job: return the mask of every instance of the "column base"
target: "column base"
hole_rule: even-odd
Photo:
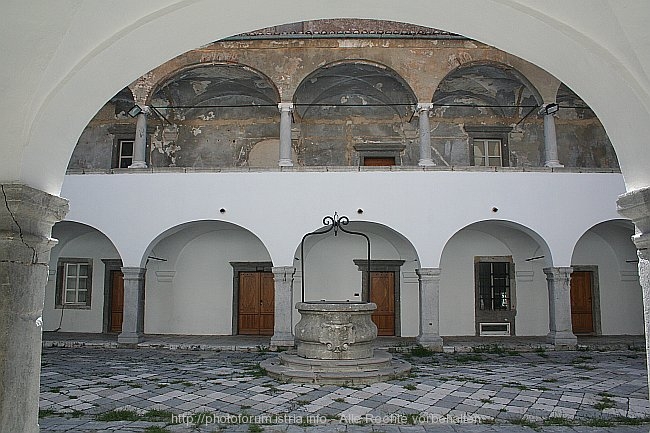
[[[423,347],[424,347],[437,352],[443,352],[443,339],[438,335],[428,335],[420,335],[416,337],[416,343]]]
[[[435,162],[431,159],[420,159],[418,163],[418,166],[425,167],[436,166]]]
[[[294,165],[292,161],[289,159],[280,159],[278,162],[278,166],[283,167],[287,167],[292,166]]]
[[[544,165],[545,167],[554,168],[562,168],[565,166],[558,161],[560,160],[549,160],[551,161],[546,161]]]
[[[135,161],[130,165],[127,167],[130,169],[135,169],[148,168],[146,162],[142,161]]]
[[[278,348],[276,347],[290,348],[294,347],[295,343],[294,337],[292,334],[282,333],[275,333],[271,338],[270,343],[271,347]]]
[[[119,344],[131,344],[131,345],[140,343],[140,342],[144,341],[144,334],[138,333],[120,333],[118,336],[118,340],[117,340]]]
[[[558,332],[552,331],[548,333],[546,339],[548,343],[552,344],[557,347],[574,348],[577,346],[577,337],[571,332]]]

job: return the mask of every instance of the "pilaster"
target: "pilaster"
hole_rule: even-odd
[[[421,268],[416,270],[419,280],[419,303],[420,315],[419,334],[416,340],[418,344],[433,350],[442,351],[443,341],[439,334],[439,302],[440,268]]]
[[[639,279],[642,290],[642,295],[644,311],[645,332],[646,340],[646,354],[647,370],[650,378],[650,186],[620,195],[617,202],[618,212],[622,215],[631,219],[635,224],[636,228],[636,232],[632,239],[637,247]]]
[[[577,345],[577,338],[572,331],[570,288],[570,278],[574,268],[568,267],[550,267],[542,269],[546,275],[549,295],[549,328],[550,332],[547,336],[547,341],[558,347],[567,347],[572,348]]]
[[[146,269],[137,267],[122,267],[121,269],[124,276],[124,307],[123,314],[122,331],[118,336],[118,343],[132,345],[143,341],[144,337],[144,290]]]
[[[38,419],[42,337],[42,314],[51,248],[57,243],[51,238],[52,225],[64,218],[68,210],[67,200],[21,184],[2,184],[0,190],[0,433],[35,433],[39,432]]]
[[[271,339],[271,346],[276,347],[294,347],[294,337],[292,331],[293,293],[293,278],[295,271],[294,266],[284,266],[280,267],[273,267],[272,271],[274,275],[275,290],[274,333]]]

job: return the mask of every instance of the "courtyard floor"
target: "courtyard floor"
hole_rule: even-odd
[[[47,347],[43,348],[40,406],[41,432],[250,432],[423,432],[589,432],[648,432],[650,421],[645,351],[638,350],[606,350],[551,351],[542,347],[524,351],[497,345],[478,346],[466,352],[434,354],[417,347],[402,348],[395,356],[413,364],[412,374],[406,378],[364,386],[343,386],[281,383],[267,376],[258,362],[277,355],[261,346],[244,350],[172,350],[165,348]]]

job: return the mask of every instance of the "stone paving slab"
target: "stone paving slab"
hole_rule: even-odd
[[[439,354],[406,351],[395,356],[409,361],[414,367],[411,375],[403,379],[351,387],[327,385],[281,383],[267,376],[258,363],[277,355],[271,352],[189,351],[160,349],[63,348],[44,348],[41,382],[41,432],[214,432],[353,432],[526,432],[538,431],[553,432],[648,432],[650,420],[645,353],[633,350],[603,352],[589,351],[560,352],[552,351],[516,352],[494,348],[467,353]],[[112,421],[104,421],[107,412],[113,415]],[[646,425],[629,425],[639,421]]]

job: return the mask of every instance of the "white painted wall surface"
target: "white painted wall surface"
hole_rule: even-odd
[[[516,273],[516,335],[545,335],[548,331],[548,296],[543,266],[569,266],[576,240],[597,223],[619,217],[611,204],[624,189],[621,175],[597,174],[494,172],[340,172],[324,173],[291,172],[92,175],[67,176],[63,191],[71,201],[70,218],[95,226],[107,234],[120,251],[127,266],[147,266],[145,333],[228,334],[232,333],[232,261],[273,261],[274,266],[294,265],[298,270],[294,285],[294,303],[300,300],[299,244],[303,235],[321,226],[322,217],[334,212],[365,220],[351,225],[370,234],[373,247],[372,259],[405,260],[401,277],[401,335],[414,337],[418,332],[418,284],[414,274],[416,267],[441,267],[441,335],[474,335],[474,255],[513,255]],[[325,238],[307,248],[308,299],[355,299],[354,293],[360,293],[361,275],[352,260],[365,257],[364,243],[341,233],[338,238]],[[622,293],[602,302],[604,333],[640,333],[642,321],[638,293],[627,282]],[[612,239],[624,238],[623,243],[629,242],[629,234],[614,232]],[[166,262],[145,259],[148,255],[165,258]],[[608,268],[609,259],[600,257],[601,267]],[[636,317],[621,325],[623,314]],[[544,259],[524,261],[543,254]],[[581,246],[577,251],[598,250]],[[298,312],[294,312],[294,325],[299,319]]]
[[[323,217],[337,211],[354,219],[358,208],[364,209],[362,220],[381,224],[399,233],[414,246],[422,267],[437,267],[446,241],[462,228],[477,221],[488,220],[512,221],[530,229],[549,245],[555,266],[569,265],[575,243],[587,229],[603,221],[619,218],[615,206],[616,197],[625,191],[622,176],[617,174],[528,172],[404,171],[279,172],[169,173],[110,175],[67,175],[62,194],[71,201],[68,219],[86,222],[104,232],[115,244],[126,266],[142,266],[147,247],[160,233],[191,220],[221,220],[239,225],[255,234],[267,248],[275,266],[291,265],[302,236],[320,226]]]

